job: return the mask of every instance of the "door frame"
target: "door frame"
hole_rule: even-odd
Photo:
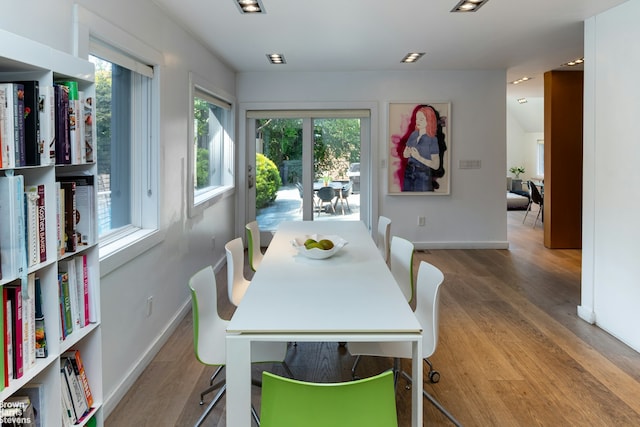
[[[247,112],[257,110],[287,111],[293,114],[297,111],[358,110],[368,109],[370,113],[368,119],[361,118],[361,185],[360,189],[361,219],[370,231],[373,223],[372,219],[378,216],[379,185],[380,179],[379,168],[372,166],[379,164],[380,147],[386,147],[386,144],[379,144],[379,113],[378,102],[348,102],[318,103],[297,102],[293,103],[240,103],[238,109],[238,128],[236,144],[237,159],[236,194],[236,235],[245,237],[244,227],[246,223],[256,219],[255,205],[251,203],[251,197],[255,201],[255,184],[250,189],[249,184],[250,179],[255,183],[255,142],[251,136],[255,134],[255,119],[247,119]],[[303,162],[311,162],[312,150],[303,148]],[[303,132],[312,132],[311,120],[303,122]],[[265,239],[263,244],[269,244],[271,233],[263,233],[260,237]],[[309,177],[303,177],[303,186],[307,180],[310,189],[312,182],[312,171]],[[308,190],[304,194],[310,194]]]

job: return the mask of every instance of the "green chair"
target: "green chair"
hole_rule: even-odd
[[[398,427],[393,377],[392,371],[387,371],[376,376],[354,381],[338,383],[310,383],[282,377],[263,371],[262,380],[261,427]]]

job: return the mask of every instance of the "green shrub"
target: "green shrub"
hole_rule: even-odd
[[[204,148],[197,148],[197,168],[196,172],[197,180],[197,188],[203,188],[209,186],[209,151]]]
[[[281,180],[278,169],[274,162],[262,154],[258,153],[256,156],[256,208],[261,208],[265,207],[275,200],[278,190],[281,185]]]

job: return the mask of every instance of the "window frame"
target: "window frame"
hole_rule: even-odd
[[[235,113],[234,109],[235,98],[223,91],[218,89],[194,72],[189,72],[189,120],[187,146],[188,156],[188,176],[186,192],[188,199],[188,213],[190,218],[201,215],[206,208],[235,193],[236,185],[235,181],[236,173],[235,150]],[[220,156],[223,177],[220,185],[213,186],[198,190],[195,185],[196,167],[196,154],[193,146],[195,139],[194,122],[195,124],[194,105],[196,98],[203,99],[228,111],[226,122],[223,126],[224,130],[223,145]]]
[[[131,154],[131,191],[136,195],[131,199],[132,207],[131,217],[133,226],[127,226],[99,241],[100,274],[104,276],[163,241],[166,233],[160,229],[160,209],[161,199],[160,176],[160,130],[160,109],[161,79],[160,70],[163,63],[163,54],[99,16],[78,5],[73,5],[76,18],[74,36],[74,52],[77,56],[87,59],[91,54],[116,63],[144,75],[151,70],[153,76],[147,86],[148,90],[133,95],[132,103],[145,102],[148,106],[145,116],[149,119],[144,129],[133,128],[131,134],[137,143],[133,143]],[[105,48],[112,49],[114,56],[105,56]],[[128,59],[134,62],[120,62]]]

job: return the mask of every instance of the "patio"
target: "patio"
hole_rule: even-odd
[[[289,185],[279,188],[276,199],[269,207],[258,209],[256,217],[260,230],[265,231],[275,231],[279,223],[283,221],[294,220],[302,220],[302,200],[299,192],[295,185]],[[343,214],[341,202],[338,200],[336,207],[336,213],[323,211],[321,212],[314,211],[313,221],[323,221],[330,220],[334,221],[355,220],[360,220],[360,193],[352,193],[345,201]],[[347,208],[347,200],[349,208]]]

